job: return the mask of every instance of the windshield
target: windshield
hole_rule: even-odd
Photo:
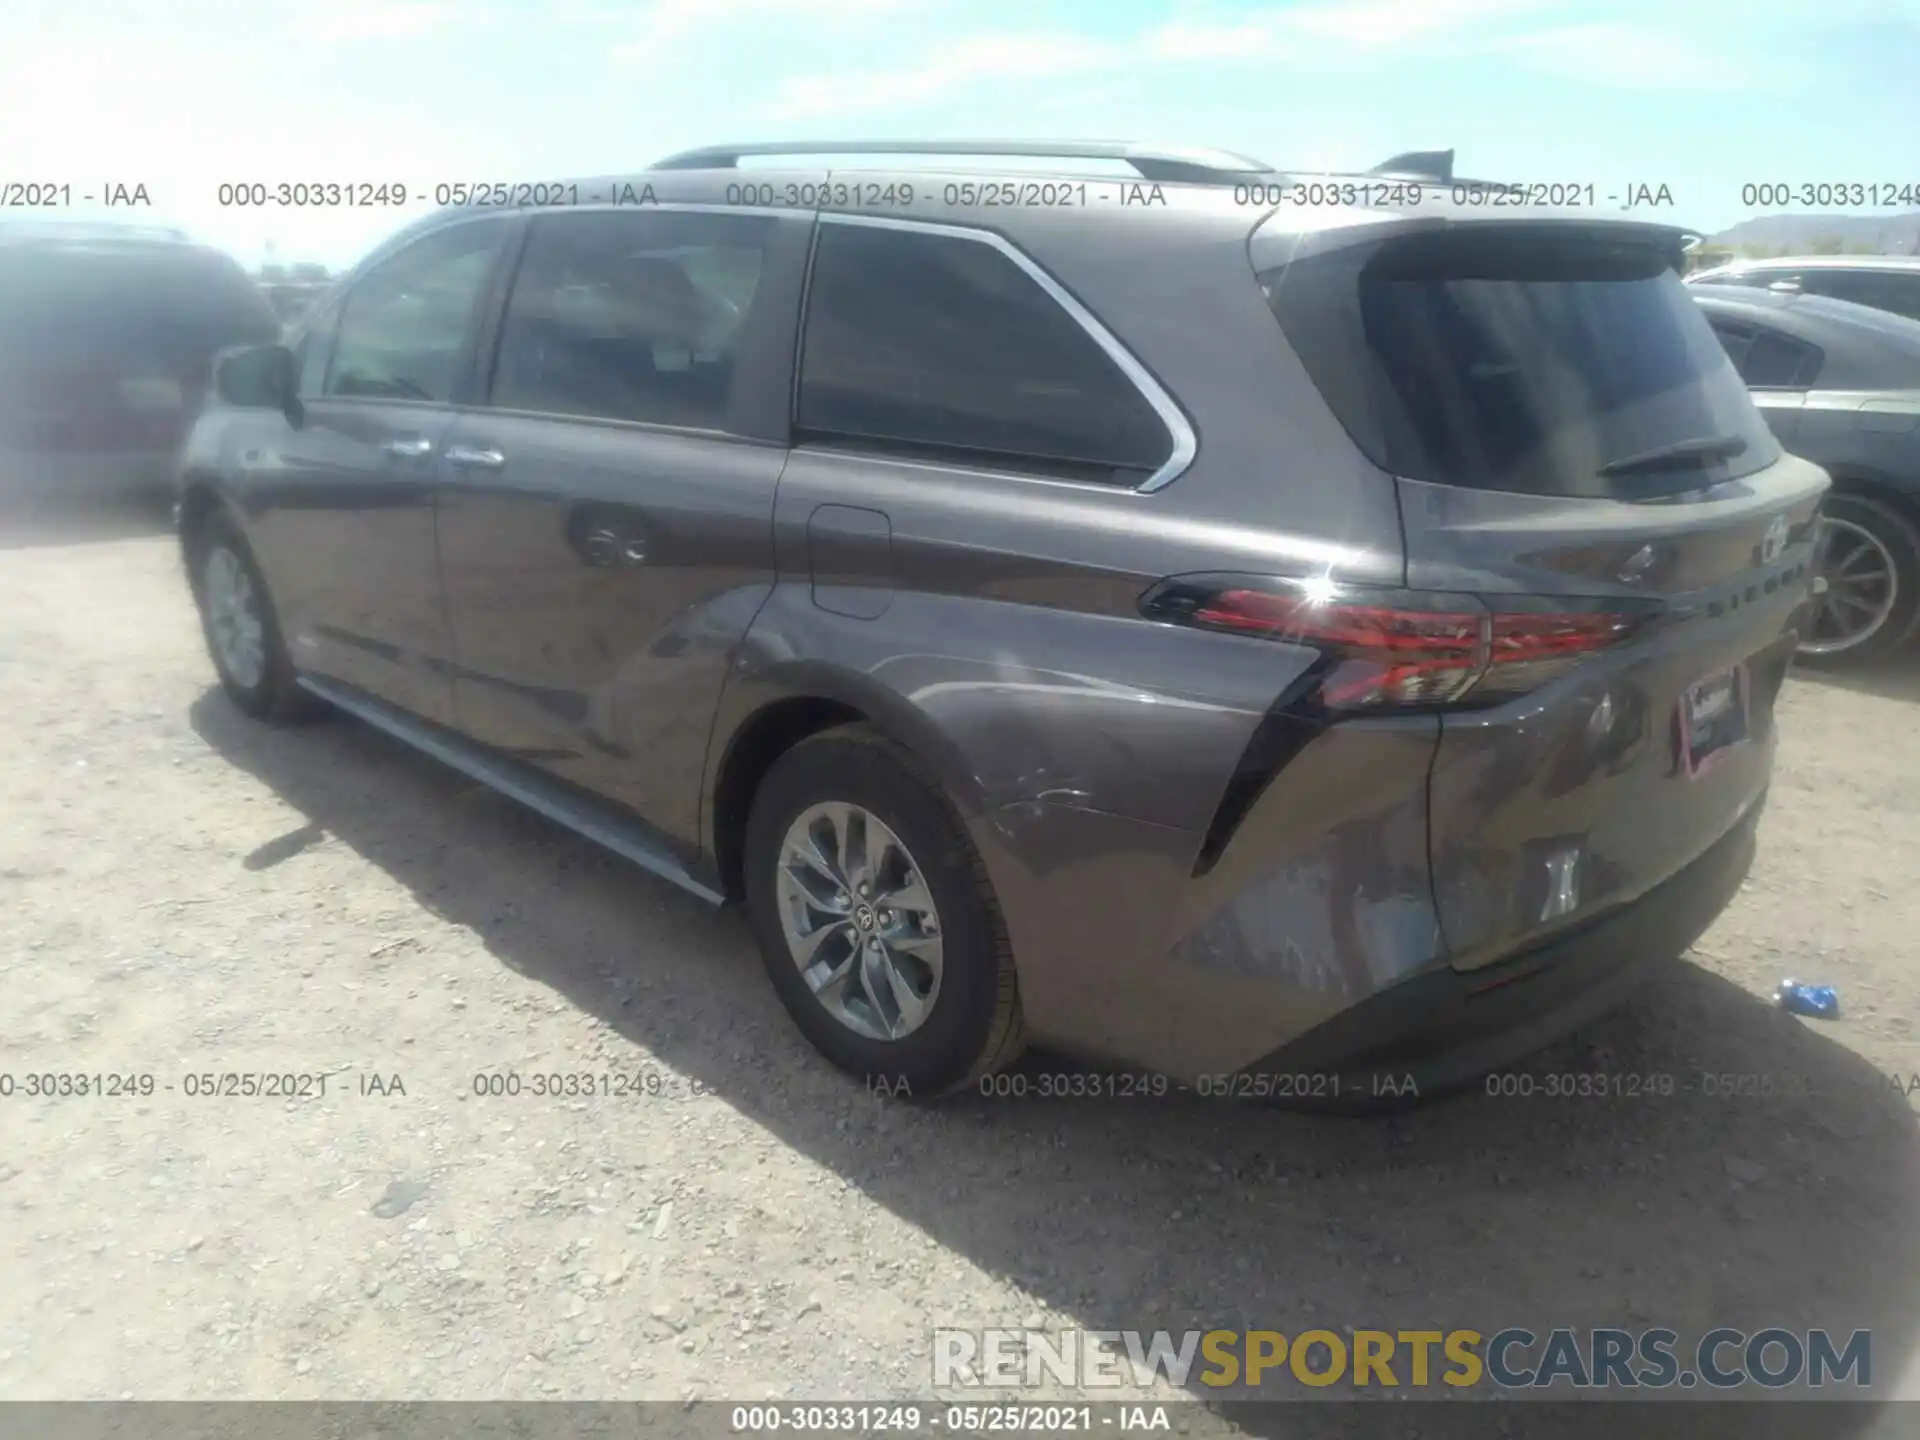
[[[1549,495],[1640,498],[1695,488],[1763,468],[1779,456],[1777,445],[1665,253],[1644,244],[1469,232],[1391,240],[1362,253],[1339,252],[1296,262],[1261,277],[1276,315],[1331,407],[1371,458],[1397,475],[1444,484]]]

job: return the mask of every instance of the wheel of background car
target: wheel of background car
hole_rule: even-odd
[[[268,588],[248,545],[228,516],[215,512],[189,537],[188,556],[192,586],[210,656],[224,691],[243,712],[260,719],[279,721],[310,717],[325,707],[297,684]]]
[[[1888,654],[1903,644],[1913,631],[1920,600],[1920,538],[1911,524],[1883,502],[1854,494],[1832,494],[1824,504],[1815,571],[1825,588],[1814,600],[1798,652],[1800,660],[1816,666],[1852,663]]]
[[[774,763],[754,799],[743,852],[748,911],[769,977],[796,1024],[821,1053],[842,1070],[919,1098],[952,1092],[1012,1062],[1023,1048],[1021,1017],[1010,944],[983,865],[943,792],[909,753],[867,726],[828,730],[803,741]]]

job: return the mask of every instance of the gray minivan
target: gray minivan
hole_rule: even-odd
[[[386,729],[713,902],[744,901],[773,983],[802,1032],[836,1065],[926,1095],[973,1084],[1033,1041],[1215,1092],[1335,1105],[1452,1086],[1569,1030],[1693,942],[1740,886],[1769,783],[1775,700],[1795,647],[1824,472],[1781,451],[1679,276],[1684,233],[1639,221],[1476,204],[1443,173],[1297,177],[1230,155],[1135,146],[900,142],[704,149],[629,175],[542,187],[417,222],[337,284],[290,340],[231,354],[187,451],[177,520],[219,680],[239,707],[267,719],[329,705]]]

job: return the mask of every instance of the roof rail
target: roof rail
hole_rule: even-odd
[[[741,158],[798,155],[941,155],[1113,160],[1130,164],[1144,180],[1174,183],[1218,183],[1273,173],[1271,166],[1245,156],[1218,150],[1166,148],[1122,142],[1072,142],[964,140],[865,140],[845,141],[777,142],[702,147],[670,156],[649,167],[654,171],[737,168]]]
[[[1453,170],[1455,152],[1452,148],[1444,150],[1403,152],[1372,168],[1368,173],[1380,176],[1414,178],[1451,184],[1455,178]]]

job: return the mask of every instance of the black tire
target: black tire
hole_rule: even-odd
[[[232,519],[223,510],[210,511],[188,535],[185,558],[207,648],[223,690],[237,707],[254,718],[277,724],[309,720],[325,712],[326,706],[311,693],[299,687],[267,584],[249,546]],[[216,550],[230,552],[246,576],[256,598],[265,659],[258,678],[250,682],[231,672],[216,641],[207,598],[207,567]]]
[[[835,1066],[891,1093],[926,1099],[959,1091],[1016,1060],[1025,1046],[1014,964],[1007,932],[980,858],[940,787],[911,754],[867,725],[846,725],[806,738],[775,762],[756,792],[743,845],[744,887],[750,921],[773,986],[803,1035]],[[943,944],[940,985],[924,1022],[896,1040],[861,1035],[830,1012],[810,989],[790,951],[781,920],[775,879],[788,827],[811,806],[832,802],[857,805],[892,830],[911,854],[938,912]]]
[[[1822,514],[1868,532],[1892,560],[1895,590],[1892,608],[1873,635],[1848,648],[1821,653],[1811,652],[1802,645],[1796,663],[1818,668],[1834,669],[1883,658],[1900,649],[1911,637],[1920,614],[1920,535],[1906,518],[1886,503],[1856,493],[1832,493],[1824,503]]]

